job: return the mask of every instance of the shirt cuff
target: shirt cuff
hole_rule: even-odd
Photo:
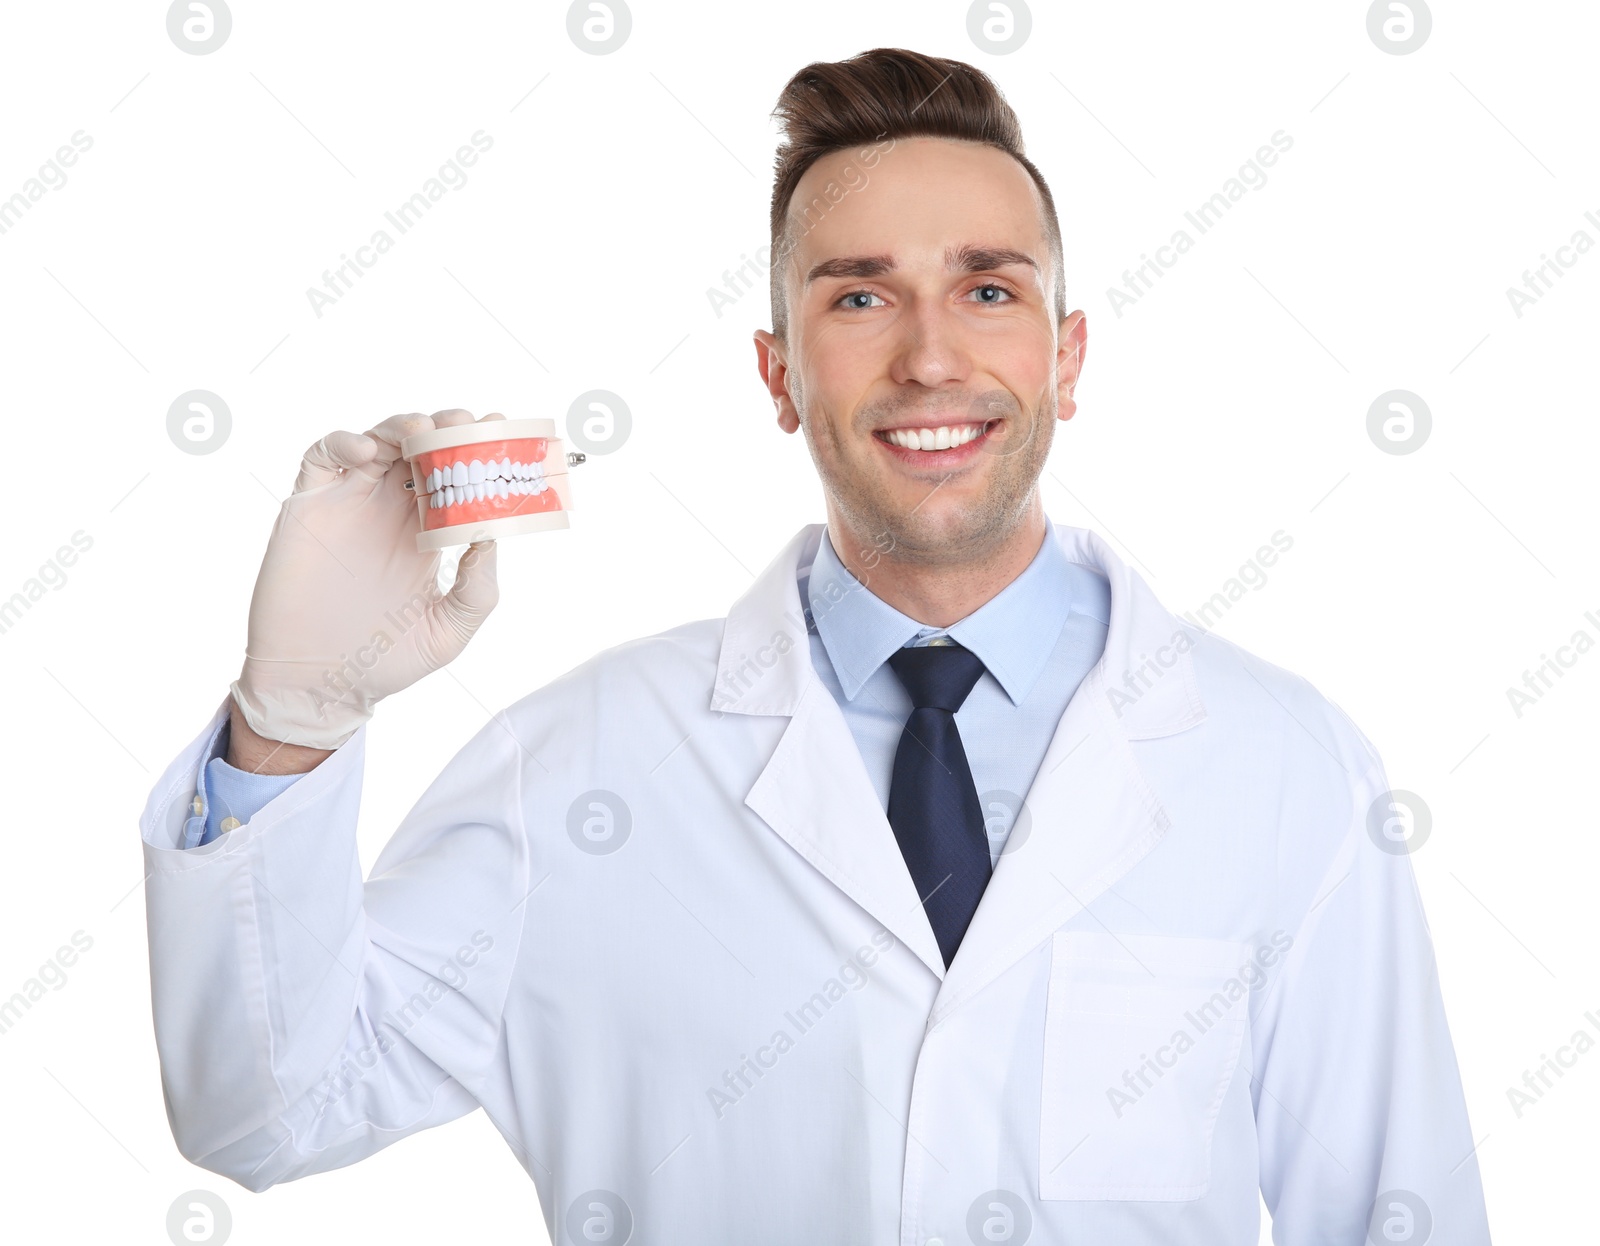
[[[209,843],[223,833],[246,823],[267,804],[285,791],[303,776],[299,774],[271,775],[258,774],[231,766],[225,760],[229,739],[229,726],[226,719],[199,771],[198,789],[191,802],[191,816],[185,819],[183,845],[186,849]]]

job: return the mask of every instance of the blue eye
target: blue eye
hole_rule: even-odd
[[[860,299],[879,299],[877,295],[869,291],[860,290],[850,292],[840,297],[837,303],[846,305],[847,310],[869,310],[870,304],[863,305],[859,304],[852,305],[847,303],[847,300]]]
[[[974,293],[985,291],[994,291],[1005,296],[1005,300],[981,298],[977,301],[992,304],[996,304],[1003,301],[1009,301],[1015,297],[1012,292],[997,283],[990,282],[974,288]]]

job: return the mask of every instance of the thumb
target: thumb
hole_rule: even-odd
[[[472,543],[461,557],[451,589],[437,604],[436,613],[441,623],[449,627],[460,639],[464,646],[498,602],[497,568],[497,545],[494,540]]]

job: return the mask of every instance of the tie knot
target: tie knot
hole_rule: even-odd
[[[959,709],[986,668],[979,657],[959,644],[953,642],[949,644],[899,648],[887,660],[911,698],[915,709],[932,708],[953,713]]]

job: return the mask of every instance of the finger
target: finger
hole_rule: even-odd
[[[453,427],[473,422],[473,418],[470,412],[460,409],[449,409],[434,413],[432,417],[434,427],[439,428]]]
[[[336,480],[344,471],[364,466],[372,460],[377,451],[377,445],[370,437],[346,431],[336,431],[328,434],[308,449],[304,457],[293,490],[296,494]]]
[[[472,543],[458,563],[454,582],[450,590],[439,602],[436,608],[440,622],[449,628],[465,644],[498,603],[497,566],[497,545],[494,540]]]
[[[503,421],[506,417],[502,413],[495,412],[484,415],[478,422],[497,420]]]
[[[417,413],[390,416],[367,431],[367,436],[375,440],[378,450],[370,463],[363,469],[368,476],[376,481],[400,458],[400,446],[406,437],[436,427],[431,418]]]

